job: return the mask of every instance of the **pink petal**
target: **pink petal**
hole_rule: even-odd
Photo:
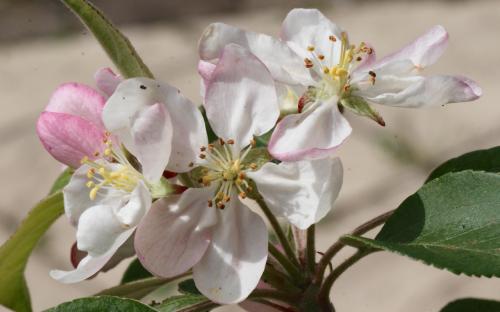
[[[277,125],[271,137],[268,147],[270,153],[276,158],[283,161],[292,161],[322,158],[333,154],[338,146],[341,145],[350,134],[352,130],[348,122],[339,111],[337,105],[337,98],[335,97],[324,102],[320,101],[316,102],[311,108],[302,113],[289,115],[283,118]]]
[[[213,226],[216,222],[216,208],[208,208],[207,202],[215,190],[210,188],[192,189],[187,190],[181,196],[173,196],[156,201],[138,226],[135,237],[135,247],[139,259],[147,270],[158,276],[169,277],[180,274],[188,270],[199,261],[205,252],[211,239]]]
[[[265,224],[261,217],[243,205],[235,194],[225,209],[219,211],[220,221],[214,230],[212,240],[206,252],[200,262],[193,267],[193,278],[198,289],[212,301],[223,304],[229,304],[241,302],[255,289],[263,273],[267,259],[268,232]]]
[[[416,67],[423,68],[436,62],[438,58],[442,55],[447,46],[448,40],[448,34],[443,26],[436,25],[421,36],[398,51],[389,55],[384,57],[373,65],[374,68],[378,68],[388,63],[407,59],[411,60]]]
[[[104,130],[98,127],[93,123],[86,120],[80,117],[63,113],[43,112],[37,122],[37,133],[46,150],[57,160],[71,167],[76,168],[80,166],[81,159],[86,155],[90,159],[95,159],[94,155],[95,151],[102,152],[105,147],[103,143],[104,135]]]
[[[274,81],[264,64],[251,53],[242,47],[235,44],[229,44],[224,48],[223,53],[213,73],[211,81],[207,88],[206,96],[204,104],[211,127],[217,135],[225,140],[232,139],[236,142],[235,146],[241,148],[249,144],[254,135],[259,136],[270,130],[275,124],[279,116],[279,106]]]
[[[147,107],[138,113],[131,121],[131,134],[134,146],[133,150],[142,167],[142,172],[148,181],[155,182],[160,179],[167,165],[170,156],[173,131],[171,118],[164,105],[159,103],[154,104],[154,105]]]
[[[71,115],[78,116],[94,124],[99,127],[104,128],[101,117],[102,111],[106,101],[104,97],[97,91],[87,85],[76,83],[65,83],[57,88],[53,94],[45,110],[48,112],[65,113]]]
[[[116,89],[118,85],[122,80],[121,76],[114,73],[111,68],[100,68],[96,73],[94,77],[97,86],[103,93],[109,97]]]

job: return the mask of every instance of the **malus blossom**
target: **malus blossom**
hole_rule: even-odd
[[[482,92],[475,82],[462,76],[439,75],[426,77],[419,75],[422,69],[434,63],[443,53],[448,41],[448,34],[442,26],[436,26],[400,50],[377,61],[374,50],[370,44],[362,42],[358,45],[351,44],[346,33],[316,9],[294,9],[288,14],[283,23],[279,38],[243,30],[221,23],[211,24],[204,33],[199,44],[200,63],[199,72],[209,80],[212,68],[218,61],[224,46],[230,43],[236,43],[247,48],[261,60],[269,69],[277,83],[282,109],[286,115],[278,124],[269,143],[269,150],[275,158],[286,161],[321,158],[331,154],[351,134],[351,127],[338,108],[338,104],[349,108],[361,115],[365,115],[384,125],[384,121],[368,103],[402,107],[426,107],[443,105],[448,103],[472,101],[480,97]]]
[[[48,112],[43,113],[38,123],[39,136],[49,152],[58,160],[73,167],[80,165],[63,191],[65,212],[72,224],[77,227],[77,248],[87,254],[73,271],[51,270],[51,277],[65,283],[78,282],[93,275],[106,265],[117,252],[129,239],[144,215],[149,210],[153,198],[164,197],[170,190],[169,185],[162,180],[162,175],[167,165],[171,151],[172,127],[170,117],[163,102],[176,100],[182,102],[182,98],[176,89],[169,87],[167,96],[150,106],[136,107],[134,112],[126,116],[126,122],[120,124],[123,128],[117,128],[115,106],[128,97],[119,90],[128,89],[131,84],[141,91],[146,87],[139,84],[135,85],[133,80],[127,80],[116,86],[119,78],[113,75],[111,71],[105,70],[97,73],[98,85],[102,86],[106,95],[115,91],[120,93],[120,102],[116,102],[116,98],[111,96],[105,106],[103,96],[88,87],[76,84],[64,85],[55,92],[48,106]],[[128,150],[133,152],[140,165],[140,170],[131,164],[123,152],[118,142],[122,142]],[[65,113],[52,112],[55,108]],[[121,115],[126,114],[127,110],[121,110]],[[46,119],[48,114],[53,119]]]
[[[230,44],[223,49],[220,59],[206,88],[204,105],[209,123],[219,139],[209,144],[200,112],[193,107],[192,115],[196,113],[198,125],[190,123],[191,135],[191,140],[185,139],[185,145],[194,148],[189,152],[183,151],[184,159],[177,166],[201,169],[200,188],[190,188],[181,195],[157,200],[136,230],[135,247],[139,259],[146,269],[158,276],[165,277],[175,276],[192,268],[194,280],[198,289],[211,300],[224,304],[240,302],[246,298],[257,285],[266,265],[268,250],[268,231],[262,218],[247,207],[246,197],[256,190],[251,187],[254,183],[273,213],[279,217],[283,217],[302,230],[324,217],[331,207],[339,192],[342,181],[342,166],[339,159],[330,158],[319,160],[277,164],[268,162],[261,166],[253,162],[250,155],[255,147],[254,136],[259,136],[269,131],[274,127],[279,116],[278,100],[273,79],[265,65],[247,50],[235,44]]]

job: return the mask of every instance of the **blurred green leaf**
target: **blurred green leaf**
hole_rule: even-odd
[[[472,298],[466,298],[462,299],[459,299],[450,303],[443,308],[440,312],[500,312],[500,302],[496,301],[482,299]]]
[[[94,6],[88,0],[61,0],[75,15],[79,17],[81,21],[94,35],[118,69],[125,78],[138,77],[146,77],[153,78],[153,75],[144,63],[129,40],[107,19],[103,13]]]
[[[179,283],[178,288],[179,292],[183,294],[202,295],[196,287],[195,283],[193,279],[188,279]]]
[[[96,294],[96,296],[101,296],[105,295],[112,296],[116,296],[134,299],[140,299],[144,297],[158,288],[179,278],[184,277],[188,273],[166,279],[157,278],[155,277],[138,280],[131,282],[119,285],[102,291]]]
[[[205,297],[200,295],[187,294],[175,296],[168,298],[162,302],[159,306],[155,307],[158,311],[163,312],[174,312],[181,311],[184,309],[194,306],[194,305],[205,304],[211,305],[213,307],[217,305],[212,303]],[[209,311],[210,307],[208,307],[206,311]]]
[[[500,172],[500,147],[495,147],[489,149],[479,150],[467,153],[455,158],[449,160],[438,166],[430,175],[427,181],[430,181],[447,173],[452,172],[457,172],[467,170],[471,170],[492,172],[496,173]]]
[[[384,250],[407,256],[438,268],[446,269],[457,274],[463,273],[467,275],[500,277],[500,175],[485,172],[464,171],[456,173],[449,173],[426,184],[416,193],[405,200],[387,221],[382,229],[375,239],[370,239],[348,235],[341,238],[344,242],[350,245],[363,248]]]
[[[46,310],[46,312],[104,312],[102,311],[111,312],[152,312],[158,311],[138,301],[123,298],[108,296],[103,296],[99,297],[82,298],[61,304],[53,308]]]
[[[122,277],[120,284],[123,284],[150,277],[152,277],[152,274],[145,269],[142,265],[138,259],[134,259],[130,264]]]
[[[63,194],[59,191],[43,199],[32,209],[13,235],[0,247],[0,304],[19,312],[31,311],[31,306],[29,293],[24,276],[24,272],[29,256],[42,236],[57,218],[64,213],[63,204]]]

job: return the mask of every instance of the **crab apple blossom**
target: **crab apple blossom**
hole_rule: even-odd
[[[200,64],[199,71],[205,79],[209,79],[213,64],[218,63],[223,47],[229,43],[237,43],[247,48],[268,67],[275,80],[284,117],[278,124],[269,143],[269,150],[275,158],[286,161],[321,158],[331,154],[351,134],[351,127],[338,109],[339,105],[346,107],[361,115],[368,116],[384,126],[384,120],[368,103],[402,107],[430,107],[456,102],[464,102],[478,99],[482,92],[475,82],[462,76],[439,75],[426,77],[419,75],[422,69],[434,63],[444,52],[449,36],[442,26],[436,26],[400,50],[377,61],[373,47],[369,43],[362,42],[356,45],[350,42],[347,33],[329,20],[319,11],[314,9],[294,9],[288,14],[283,23],[279,38],[243,30],[221,23],[212,24],[205,31],[199,43]]]
[[[247,50],[235,44],[226,46],[206,88],[204,105],[210,125],[219,139],[209,144],[205,131],[196,132],[202,136],[197,140],[200,144],[190,154],[194,156],[183,161],[200,172],[198,188],[190,188],[182,194],[156,201],[137,229],[135,245],[139,260],[153,274],[164,277],[174,276],[192,268],[194,280],[198,289],[206,296],[215,302],[227,304],[243,301],[257,285],[264,270],[267,258],[268,232],[265,224],[261,217],[248,208],[245,198],[257,188],[276,215],[285,218],[293,224],[304,229],[321,219],[330,208],[338,194],[342,181],[342,167],[339,159],[331,159],[277,164],[270,162],[258,164],[252,160],[255,142],[253,138],[271,130],[280,116],[274,81],[267,68]],[[201,125],[195,128],[203,129],[200,117]]]
[[[132,235],[137,225],[150,207],[153,198],[159,198],[167,195],[174,190],[162,177],[169,160],[172,138],[172,128],[170,116],[163,102],[184,101],[177,89],[167,86],[167,94],[157,103],[147,106],[136,106],[134,111],[128,111],[121,129],[112,114],[115,114],[116,97],[111,96],[103,109],[103,97],[78,85],[71,85],[71,90],[66,86],[56,92],[48,106],[49,111],[55,107],[60,110],[80,113],[63,125],[72,130],[71,136],[66,135],[61,127],[46,127],[46,121],[43,113],[39,124],[44,131],[39,132],[43,143],[46,137],[60,139],[65,148],[63,153],[48,147],[49,152],[62,161],[75,167],[75,158],[83,155],[79,161],[81,165],[74,173],[69,183],[63,190],[65,211],[72,224],[77,227],[77,246],[79,250],[86,252],[87,256],[80,261],[74,271],[52,271],[51,276],[59,281],[67,283],[77,282],[93,275],[103,267]],[[110,92],[115,89],[116,77],[109,71],[98,73],[100,85],[105,85]],[[139,162],[137,166],[133,166],[117,142],[123,142]],[[120,94],[120,104],[126,97],[120,90],[136,83],[132,81],[124,81],[117,86],[115,92]],[[143,85],[137,85],[138,90],[142,90]],[[90,125],[94,131],[89,133]],[[80,127],[81,123],[87,127]]]

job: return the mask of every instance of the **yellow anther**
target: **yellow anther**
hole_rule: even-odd
[[[126,176],[126,175],[120,172],[118,172],[114,171],[116,172],[111,172],[109,176],[111,177],[109,178],[125,178]]]
[[[325,56],[321,54],[319,54],[318,57],[319,60],[324,60],[325,58]]]
[[[328,37],[330,41],[335,42],[337,41],[336,37],[333,35],[331,35]]]
[[[81,159],[80,163],[81,161],[81,164],[84,164],[88,162],[89,160],[90,159],[86,156],[85,156]]]
[[[327,74],[331,71],[330,70],[328,67],[324,67],[323,69],[323,73],[326,74]]]
[[[101,167],[98,169],[98,173],[104,177],[104,176],[106,173],[106,169],[103,167]]]
[[[93,188],[95,185],[96,184],[92,181],[88,181],[86,184],[87,187],[89,188]]]
[[[257,169],[257,164],[253,163],[251,163],[250,162],[249,167],[254,170]]]
[[[307,49],[308,51],[313,52],[315,49],[315,47],[313,46],[308,46]]]
[[[112,154],[112,150],[110,148],[106,148],[104,151],[104,155],[107,156],[113,155]]]
[[[95,173],[95,169],[91,168],[89,170],[88,168],[87,174],[87,178],[89,179],[93,178],[93,177]]]
[[[226,195],[224,195],[223,201],[227,203],[228,202],[230,201],[230,196]]]
[[[91,200],[95,200],[95,199],[97,195],[97,193],[99,189],[97,186],[95,187],[90,191],[89,196]]]
[[[240,192],[239,195],[242,199],[245,199],[247,196],[248,195],[244,192]]]

